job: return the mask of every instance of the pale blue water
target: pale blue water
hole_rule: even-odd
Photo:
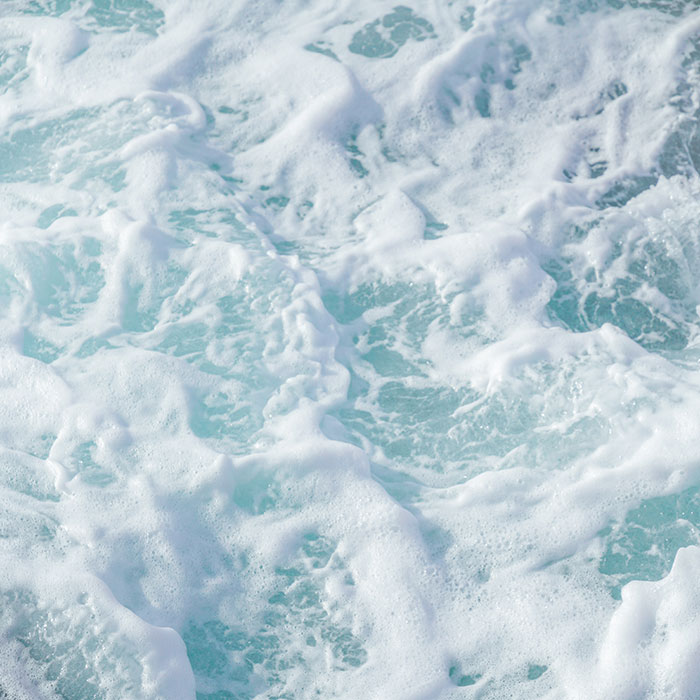
[[[383,3],[96,0],[4,0],[0,5],[0,450],[0,698],[229,700],[521,698],[699,698],[700,528],[700,354],[699,7],[696,2],[428,1],[411,6]]]

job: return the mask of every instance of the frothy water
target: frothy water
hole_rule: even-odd
[[[513,0],[425,2],[410,7],[385,2],[166,0],[4,0],[0,5],[0,477],[4,507],[0,516],[0,698],[218,700],[332,698],[693,699],[699,697],[700,531],[700,5],[690,0]]]

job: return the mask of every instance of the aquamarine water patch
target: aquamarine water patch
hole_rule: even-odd
[[[522,386],[519,391],[507,390],[488,398],[466,388],[458,391],[427,382],[420,388],[405,388],[395,379],[356,398],[353,405],[334,414],[359,444],[369,451],[375,446],[381,449],[380,462],[421,475],[427,482],[456,483],[475,475],[479,470],[542,464],[546,455],[549,466],[560,468],[591,452],[608,438],[609,428],[604,418],[584,409],[580,415],[568,416],[564,426],[547,429],[547,418],[540,413],[541,407],[533,406]],[[552,403],[570,412],[568,405],[572,398],[564,386],[544,388],[552,378],[546,370],[529,388],[542,390]],[[527,438],[536,429],[538,439]]]
[[[35,182],[60,180],[78,189],[83,189],[89,181],[93,189],[97,181],[104,180],[117,191],[123,187],[124,163],[115,158],[119,149],[136,137],[165,127],[170,119],[176,119],[177,115],[170,114],[168,104],[119,99],[103,107],[89,107],[74,109],[62,117],[45,119],[45,115],[32,119],[18,119],[11,130],[0,139],[0,182]]]
[[[687,177],[692,177],[694,173],[699,172],[700,166],[700,133],[698,129],[698,123],[696,118],[684,120],[677,130],[672,133],[666,141],[659,159],[659,167],[662,174],[668,178],[678,174],[682,174]]]
[[[463,673],[459,664],[455,664],[449,667],[449,676],[451,681],[458,687],[467,687],[475,685],[481,678],[483,674],[477,673]]]
[[[89,338],[81,344],[76,353],[76,357],[83,359],[91,356],[102,349],[108,349],[114,347],[105,338]]]
[[[77,212],[73,209],[69,207],[65,207],[60,204],[55,204],[42,211],[37,220],[36,225],[40,228],[46,229],[55,221],[60,218],[65,217],[77,216]]]
[[[357,134],[351,134],[346,143],[345,148],[350,157],[349,162],[350,168],[357,177],[362,178],[366,177],[369,173],[369,171],[363,163],[363,158],[365,154],[361,151],[357,145]]]
[[[193,433],[200,438],[219,442],[223,441],[228,450],[235,453],[242,449],[263,426],[262,410],[264,406],[264,401],[256,401],[246,394],[241,384],[229,381],[231,388],[227,391],[218,390],[201,396],[193,395],[190,404],[190,416],[189,423]]]
[[[93,440],[79,444],[73,452],[71,465],[79,476],[82,482],[91,486],[103,487],[115,481],[115,477],[108,468],[98,462],[95,454],[97,446]]]
[[[667,137],[658,159],[659,170],[667,178],[679,174],[690,178],[700,170],[700,137],[698,129],[698,111],[695,103],[693,86],[700,67],[700,38],[695,36],[690,39],[682,64],[682,69],[671,101],[684,116]]]
[[[199,356],[203,353],[207,346],[207,342],[205,337],[208,327],[203,323],[194,322],[172,325],[166,332],[164,338],[157,347],[158,351],[170,353],[177,357],[188,356],[188,357]]]
[[[3,164],[0,168],[0,181],[6,182],[20,180],[39,181],[47,177],[55,155],[62,143],[74,144],[74,137],[78,130],[84,130],[87,124],[96,114],[95,110],[78,109],[69,118],[51,120],[16,130],[0,142],[0,160]]]
[[[4,249],[4,255],[8,268],[0,278],[0,294],[7,304],[18,304],[31,303],[35,315],[31,322],[41,324],[45,320],[64,326],[74,323],[84,315],[96,301],[105,283],[100,260],[100,244],[88,235],[74,242],[40,245],[33,242],[23,242]],[[61,352],[61,343],[47,337],[47,328],[25,327],[22,334],[21,346],[24,354],[47,363],[54,361]]]
[[[259,245],[259,236],[250,228],[241,222],[235,210],[222,208],[202,209],[188,208],[184,209],[174,209],[170,211],[164,224],[167,229],[173,231],[179,239],[189,243],[198,233],[211,238],[222,238],[227,241],[253,245],[256,249]]]
[[[658,183],[658,175],[650,174],[652,175],[637,175],[627,177],[616,182],[595,201],[595,206],[601,210],[611,207],[622,207],[630,201]]]
[[[308,51],[320,54],[328,57],[334,60],[339,61],[337,56],[332,49],[328,43],[320,40],[315,42],[311,43],[305,45],[304,48]]]
[[[554,318],[578,332],[610,323],[622,329],[633,339],[649,349],[676,351],[683,349],[696,331],[696,313],[692,298],[697,253],[693,242],[684,240],[684,233],[671,231],[652,233],[640,228],[631,220],[616,221],[613,217],[609,223],[602,219],[593,220],[588,226],[571,229],[578,242],[568,244],[564,255],[545,264],[547,270],[557,282],[557,289],[547,307]],[[588,241],[610,234],[605,257],[593,265],[581,255]],[[653,221],[649,224],[653,232],[656,226]]]
[[[32,280],[34,297],[42,310],[49,315],[65,320],[74,319],[89,305],[96,301],[105,283],[102,267],[99,262],[100,244],[94,239],[86,237],[79,246],[69,243],[54,247],[53,252],[49,246],[42,247],[30,245],[23,251],[25,263]]]
[[[468,31],[473,27],[476,8],[472,6],[467,6],[460,15],[459,20],[459,24],[463,31]]]
[[[61,354],[61,350],[47,339],[36,335],[27,330],[23,332],[22,345],[22,353],[26,356],[31,357],[47,364],[49,364],[58,358]]]
[[[415,14],[411,8],[404,6],[396,6],[390,13],[365,25],[363,29],[355,33],[348,48],[352,53],[359,54],[368,58],[390,58],[395,55],[404,44],[411,39],[419,42],[435,37],[433,25],[425,19]]]
[[[276,477],[274,473],[264,470],[252,470],[249,474],[240,476],[233,490],[232,497],[234,504],[243,511],[252,515],[259,515],[267,512],[285,503],[282,484],[280,479]]]
[[[154,265],[154,269],[148,270],[147,277],[142,270],[132,270],[125,281],[125,294],[122,312],[122,326],[125,331],[135,333],[141,333],[153,330],[158,322],[164,304],[183,284],[187,276],[188,272],[175,258],[159,265]]]
[[[198,384],[188,389],[188,422],[194,435],[228,451],[238,453],[253,441],[263,425],[263,410],[280,381],[266,365],[285,345],[279,314],[289,302],[294,282],[283,267],[261,251],[262,239],[250,229],[243,226],[231,211],[215,209],[210,211],[194,209],[170,213],[169,220],[187,238],[199,233],[207,243],[213,238],[244,243],[248,250],[239,252],[251,265],[236,279],[225,264],[218,270],[220,284],[203,287],[197,268],[184,267],[181,261],[196,252],[194,248],[177,248],[173,250],[172,272],[162,277],[164,286],[152,291],[153,303],[146,304],[139,301],[145,294],[142,287],[129,296],[123,326],[126,331],[147,335],[141,339],[130,341],[156,352],[174,356],[198,369],[202,375]],[[171,299],[175,293],[178,297],[177,304]]]
[[[69,10],[74,0],[29,0],[29,2],[14,2],[11,0],[8,5],[12,4],[15,6],[12,9],[16,12],[26,13],[32,15],[37,15],[60,16]]]
[[[67,700],[91,700],[97,697],[115,699],[121,695],[129,695],[139,688],[142,669],[137,649],[131,641],[121,636],[117,630],[109,625],[95,626],[95,613],[89,604],[76,604],[69,611],[43,604],[30,592],[25,590],[4,591],[2,619],[4,628],[13,630],[13,641],[6,640],[19,665],[23,666],[32,686],[47,696]]]
[[[532,60],[532,53],[528,46],[511,40],[510,45],[512,52],[512,56],[508,71],[511,77],[505,79],[504,84],[507,89],[511,90],[515,88],[514,77],[523,70],[523,64],[528,61]]]
[[[190,661],[198,680],[198,698],[240,697],[251,698],[263,693],[285,698],[285,676],[291,672],[309,673],[314,664],[330,658],[335,672],[350,672],[366,663],[368,655],[361,642],[349,628],[335,622],[325,603],[324,584],[330,578],[337,579],[343,586],[351,588],[354,584],[332,542],[314,531],[303,536],[294,557],[286,565],[276,568],[274,584],[267,593],[267,603],[255,620],[243,619],[234,625],[215,618],[200,622],[190,621],[183,634]],[[322,683],[312,683],[311,693],[321,693]]]
[[[12,6],[13,11],[37,16],[60,17],[67,14],[72,15],[87,29],[94,31],[128,32],[133,31],[155,36],[164,22],[164,14],[161,9],[146,0],[28,0],[28,2],[9,0],[8,5]]]
[[[5,40],[6,44],[0,52],[0,94],[3,94],[21,83],[28,78],[27,63],[27,55],[30,47],[19,40],[12,41],[8,38]]]
[[[98,27],[102,30],[119,32],[136,31],[155,36],[164,22],[164,15],[163,11],[146,0],[92,0],[91,5],[87,12],[87,16],[94,19]]]
[[[474,686],[473,690],[478,692],[478,696],[490,699],[498,697],[507,692],[509,687],[523,683],[536,681],[542,677],[548,669],[547,665],[530,664],[524,669],[514,670],[504,678],[494,678],[484,673],[475,672],[467,673],[463,672],[464,665],[455,661],[449,668],[449,677],[452,684],[460,688],[470,688]],[[534,698],[536,693],[543,692],[549,684],[540,681],[537,685],[537,690],[532,689],[526,690],[522,688],[527,698],[531,692]]]
[[[0,456],[0,463],[2,467],[1,483],[3,488],[40,501],[59,501],[59,496],[51,476],[44,467],[43,460],[47,454],[43,453],[40,457],[35,457],[19,451],[6,450]],[[48,441],[50,446],[55,438],[53,435]]]
[[[680,493],[645,500],[627,514],[623,522],[614,523],[599,533],[605,545],[605,549],[598,566],[599,571],[610,581],[611,594],[619,600],[621,587],[633,580],[657,580],[663,578],[670,570],[679,548],[700,544],[700,491],[694,486]]]
[[[632,339],[651,349],[681,350],[686,347],[690,333],[686,326],[682,317],[670,317],[632,296],[635,289],[634,281],[628,286],[623,282],[608,290],[600,292],[592,291],[583,297],[567,288],[565,279],[548,306],[554,318],[564,323],[567,328],[580,332],[599,327],[605,323],[611,323],[627,333]],[[549,268],[554,274],[559,273],[553,266]]]
[[[547,666],[541,665],[533,664],[528,667],[527,674],[528,680],[535,680],[544,674],[547,670]]]
[[[482,118],[487,118],[491,116],[490,103],[490,94],[488,90],[482,87],[477,93],[474,99],[474,103],[477,111]]]
[[[365,286],[343,297],[326,294],[325,303],[339,321],[347,324],[355,349],[350,361],[351,380],[346,405],[331,413],[347,430],[346,438],[374,455],[375,462],[435,483],[454,483],[474,475],[475,470],[545,463],[560,468],[604,444],[610,432],[606,418],[593,408],[593,396],[583,397],[576,365],[567,367],[542,363],[529,368],[519,379],[485,395],[468,384],[455,386],[431,377],[431,364],[420,359],[425,338],[440,327],[450,327],[449,299],[441,305],[425,286],[401,284]],[[365,312],[381,310],[373,322],[363,322]],[[552,425],[555,414],[565,418],[563,424]],[[415,487],[407,490],[408,503],[415,497]],[[385,474],[379,481],[391,483],[392,478]],[[476,318],[471,340],[478,336]]]

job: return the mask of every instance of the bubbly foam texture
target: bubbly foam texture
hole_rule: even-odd
[[[0,486],[5,509],[0,518],[0,698],[236,698],[697,698],[699,466],[700,151],[699,128],[700,13],[681,0],[519,0],[428,2],[414,6],[374,3],[146,0],[3,0],[0,9]]]

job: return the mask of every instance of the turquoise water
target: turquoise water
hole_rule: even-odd
[[[4,0],[0,12],[0,486],[5,507],[0,517],[0,698],[221,700],[333,698],[422,699],[700,698],[697,672],[700,556],[700,345],[700,144],[700,16],[695,1],[523,1],[382,3],[95,0]]]

